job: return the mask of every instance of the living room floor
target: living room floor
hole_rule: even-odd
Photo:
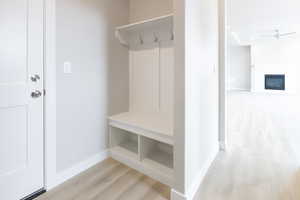
[[[300,139],[300,97],[296,95],[275,93],[228,92],[228,149],[226,153],[220,153],[208,173],[197,195],[196,199],[207,200],[299,200],[300,198]]]

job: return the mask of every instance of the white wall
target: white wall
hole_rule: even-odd
[[[250,46],[249,46],[228,45],[228,65],[227,82],[228,90],[250,90],[251,86],[251,50]]]
[[[185,111],[186,157],[186,186],[188,194],[192,194],[198,189],[199,184],[219,149],[218,138],[218,109],[219,105],[218,94],[218,0],[192,0],[186,1],[185,16],[185,35],[185,57],[186,61],[185,66]]]
[[[127,49],[123,48],[115,38],[114,31],[115,26],[127,24],[129,17],[129,4],[127,0],[57,0],[57,21],[57,40],[56,42],[57,48],[56,52],[57,56],[57,171],[61,172],[98,154],[106,150],[107,146],[107,116],[124,111],[128,110],[128,76],[123,76],[128,74],[128,53]],[[63,74],[63,64],[66,60],[72,63],[72,74]]]
[[[130,0],[130,22],[135,22],[150,19],[152,18],[170,14],[173,13],[173,0]]]
[[[229,0],[228,3],[228,25],[232,31],[234,31],[239,37],[242,43],[247,43],[251,42],[251,38],[264,34],[274,32],[275,29],[278,29],[282,32],[290,32],[299,30],[300,6],[300,1],[294,0],[243,0],[245,1],[237,0]]]
[[[254,65],[253,79],[253,83],[252,90],[260,92],[263,91],[267,91],[264,89],[265,85],[265,79],[264,74],[286,74],[286,91],[290,93],[300,93],[300,80],[298,76],[300,73],[300,58],[299,54],[300,50],[300,38],[295,38],[291,37],[278,40],[275,39],[262,41],[255,43],[251,48],[252,65]]]

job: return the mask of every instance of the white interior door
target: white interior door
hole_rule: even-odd
[[[0,200],[16,200],[24,197],[42,188],[43,188],[43,99],[42,90],[43,92],[43,0],[0,0]]]

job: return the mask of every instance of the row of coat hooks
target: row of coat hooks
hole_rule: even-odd
[[[155,32],[152,33],[153,37],[153,42],[156,43],[160,42],[161,41]],[[145,43],[143,38],[141,33],[140,35],[139,33],[139,39],[140,45],[143,45]],[[172,31],[170,31],[170,38],[168,40],[174,41],[174,32]]]
[[[145,47],[156,43],[172,41],[174,40],[173,23],[173,14],[164,16],[148,20],[127,25],[121,26],[116,28],[116,37],[119,39],[120,43],[128,47],[137,47],[141,46]]]

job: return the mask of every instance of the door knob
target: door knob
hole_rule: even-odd
[[[31,76],[31,81],[34,82],[38,82],[36,81],[40,80],[40,76],[36,74],[36,75]]]
[[[39,90],[35,90],[35,91],[31,93],[31,97],[34,98],[38,98],[42,96],[42,94]]]

